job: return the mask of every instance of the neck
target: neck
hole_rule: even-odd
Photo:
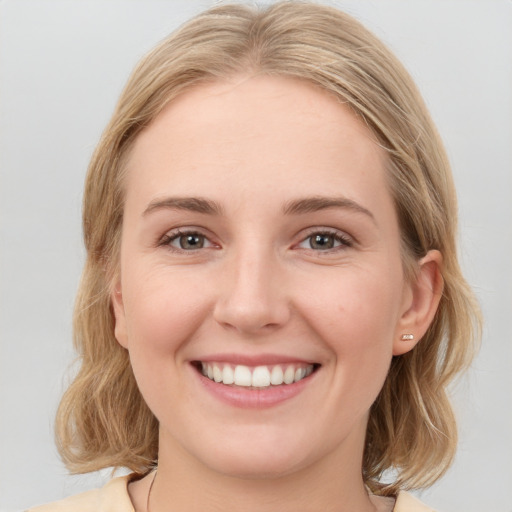
[[[220,473],[206,466],[174,444],[171,448],[161,436],[158,476],[151,490],[150,503],[150,512],[171,512],[175,510],[187,510],[187,512],[224,512],[227,508],[247,512],[320,512],[338,512],[347,511],[373,512],[378,508],[368,495],[363,482],[361,472],[361,461],[364,438],[356,451],[353,443],[347,443],[349,450],[335,450],[318,461],[283,475],[269,475],[259,478],[250,477],[246,478]],[[143,494],[149,492],[150,475],[145,483],[141,485],[141,503]]]

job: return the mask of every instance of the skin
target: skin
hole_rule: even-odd
[[[389,510],[393,503],[367,495],[361,476],[361,462],[369,409],[383,385],[392,356],[411,350],[426,330],[436,310],[442,287],[440,275],[441,254],[432,250],[418,264],[418,279],[407,283],[403,271],[398,222],[387,182],[384,154],[365,125],[327,93],[307,83],[287,78],[244,76],[192,88],[170,104],[137,139],[128,164],[119,279],[112,294],[118,342],[129,351],[134,373],[144,398],[160,422],[159,473],[151,494],[151,512],[169,510],[210,511],[230,509],[268,511]],[[222,402],[206,391],[192,362],[212,354],[233,354],[259,358],[261,354],[297,358],[320,365],[297,396],[269,408],[245,409]],[[218,212],[203,212],[170,205],[170,198],[202,198],[215,203]],[[129,491],[137,511],[145,510],[149,478],[130,484]],[[289,205],[311,197],[336,199],[338,205],[305,211]],[[197,233],[200,248],[182,248],[178,230]],[[334,246],[326,250],[314,244],[315,233]],[[415,340],[400,341],[402,333],[414,333]]]

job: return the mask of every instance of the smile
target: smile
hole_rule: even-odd
[[[280,365],[265,366],[257,366],[253,367],[242,365],[238,365],[234,366],[227,363],[211,362],[201,362],[199,367],[203,375],[214,382],[226,385],[257,388],[259,389],[274,386],[288,385],[298,382],[311,375],[317,365],[311,364],[294,364],[292,363]]]

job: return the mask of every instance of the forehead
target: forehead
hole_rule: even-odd
[[[136,140],[127,165],[128,174],[127,193],[134,192],[188,194],[193,186],[193,192],[202,195],[215,193],[211,186],[232,188],[236,185],[256,193],[260,188],[268,194],[275,190],[303,187],[302,195],[332,193],[332,186],[346,195],[357,195],[372,182],[372,188],[385,186],[385,154],[376,142],[373,133],[343,104],[332,94],[308,82],[291,78],[263,76],[250,77],[241,76],[227,80],[198,85],[186,91],[167,106]],[[165,181],[172,190],[157,190],[166,186]]]

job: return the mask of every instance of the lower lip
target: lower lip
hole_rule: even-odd
[[[262,388],[250,388],[230,386],[215,382],[195,371],[202,385],[213,395],[218,399],[230,405],[241,408],[252,409],[261,409],[275,406],[291,399],[300,394],[311,381],[315,374],[314,373],[299,381],[291,384],[285,384],[278,386],[273,386]]]

